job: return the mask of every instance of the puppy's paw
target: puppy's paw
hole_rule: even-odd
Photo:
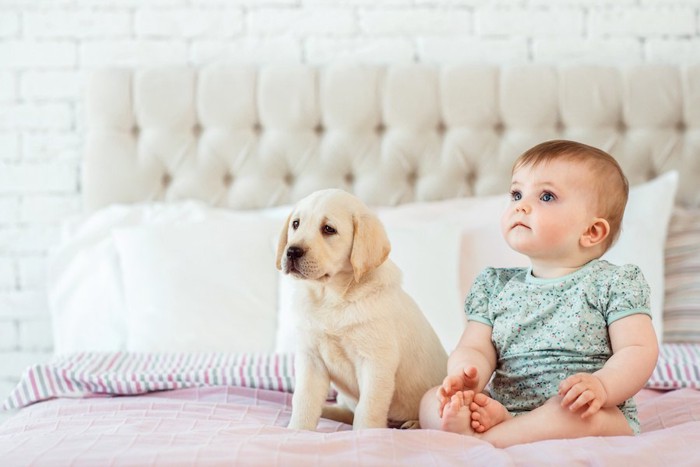
[[[315,431],[318,421],[314,422],[309,420],[302,417],[295,417],[294,413],[287,426],[287,428],[296,430],[300,430]]]
[[[410,420],[402,423],[399,427],[399,429],[405,430],[406,429],[420,429],[420,425],[418,420]]]

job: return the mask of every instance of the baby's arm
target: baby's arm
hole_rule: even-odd
[[[476,321],[469,321],[463,333],[457,346],[448,359],[447,375],[437,393],[437,397],[440,402],[440,415],[444,406],[457,391],[469,389],[479,392],[485,387],[495,369],[496,361],[496,352],[491,340],[492,327]]]
[[[563,397],[561,405],[575,411],[587,405],[588,409],[581,414],[584,418],[594,414],[602,407],[617,406],[636,394],[644,385],[654,370],[658,356],[658,345],[655,332],[649,316],[642,314],[635,314],[615,321],[610,325],[609,330],[613,354],[602,369],[592,374],[580,373],[567,378],[560,384],[559,393]]]

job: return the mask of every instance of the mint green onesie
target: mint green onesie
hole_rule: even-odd
[[[638,313],[650,315],[649,288],[639,268],[633,265],[617,266],[603,260],[593,260],[580,269],[563,277],[552,279],[535,278],[529,268],[487,268],[477,278],[465,302],[465,309],[469,320],[480,322],[492,327],[492,340],[497,353],[496,371],[489,388],[492,397],[505,406],[510,413],[516,415],[535,409],[557,394],[559,383],[567,377],[580,372],[592,373],[600,369],[612,355],[608,326],[616,320]],[[640,428],[634,399],[630,398],[619,406],[635,434],[639,434]]]

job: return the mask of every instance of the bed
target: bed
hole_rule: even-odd
[[[318,68],[302,65],[249,66],[221,63],[200,68],[174,67],[98,70],[92,77],[85,98],[85,147],[82,174],[83,213],[64,222],[61,241],[50,253],[48,284],[56,356],[29,368],[2,406],[15,414],[0,426],[0,455],[3,465],[431,465],[696,465],[700,464],[700,77],[700,66],[639,65],[626,67],[580,66],[399,65],[387,67],[346,64]],[[609,261],[638,263],[651,286],[653,323],[662,346],[656,370],[637,398],[642,426],[640,436],[554,440],[499,449],[477,439],[431,430],[378,429],[353,431],[349,425],[322,419],[316,432],[287,430],[294,387],[292,311],[289,280],[274,269],[275,242],[291,204],[314,190],[335,186],[353,192],[378,211],[392,242],[391,257],[403,271],[405,288],[417,300],[448,352],[455,345],[465,321],[461,303],[474,277],[485,266],[525,265],[525,259],[510,251],[500,238],[498,224],[513,159],[535,143],[554,138],[575,139],[607,150],[619,160],[633,186],[620,240],[605,256]]]

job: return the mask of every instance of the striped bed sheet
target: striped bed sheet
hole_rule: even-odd
[[[659,357],[654,371],[650,378],[647,382],[645,387],[651,389],[667,390],[685,388],[700,389],[700,344],[685,343],[683,344],[662,344],[660,348]]]
[[[58,357],[48,363],[33,365],[25,371],[20,381],[2,405],[2,409],[9,410],[24,407],[33,403],[58,397],[71,398],[117,395],[130,395],[200,386],[234,386],[265,389],[292,393],[294,388],[293,354],[274,354],[252,353],[231,354],[221,353],[141,353],[119,352],[82,352]]]
[[[664,342],[671,343],[700,343],[700,210],[693,209],[675,208],[669,227],[665,251],[665,290],[663,320],[664,324]]]
[[[18,384],[3,404],[2,409],[9,410],[25,407],[37,402],[55,398],[80,398],[116,395],[136,395],[151,392],[206,386],[232,386],[263,389],[291,393],[294,389],[293,355],[288,353],[267,354],[261,353],[228,354],[222,353],[169,353],[85,352],[58,357],[48,363],[34,365],[28,368]],[[685,388],[700,389],[700,344],[663,344],[656,368],[646,385],[647,389],[671,390]],[[335,393],[331,390],[328,397],[333,400]]]

